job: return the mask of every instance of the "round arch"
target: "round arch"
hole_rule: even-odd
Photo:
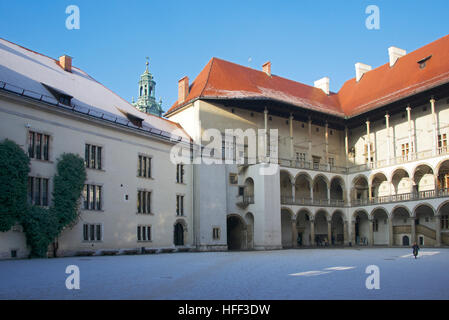
[[[227,217],[227,240],[228,250],[239,250],[246,249],[247,245],[247,226],[244,220],[240,215],[236,214],[228,214]]]
[[[185,241],[187,238],[187,231],[188,233],[187,225],[186,221],[183,219],[177,219],[174,224],[173,227],[174,227],[173,236],[174,245],[177,246],[183,246],[185,245]]]
[[[371,211],[371,218],[373,222],[373,245],[390,245],[390,236],[389,227],[390,221],[388,211],[384,207],[380,206],[375,208]]]
[[[298,210],[296,214],[296,226],[298,235],[297,236],[297,245],[301,247],[302,246],[309,246],[313,243],[311,235],[311,223],[313,223],[313,216],[310,210],[306,208],[301,208],[303,209]]]

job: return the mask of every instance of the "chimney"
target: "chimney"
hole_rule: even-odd
[[[183,103],[186,99],[189,93],[189,80],[187,76],[184,77],[178,81],[178,104],[179,104]]]
[[[66,71],[71,72],[72,66],[72,57],[71,57],[67,55],[64,55],[59,57],[59,65]]]
[[[329,95],[330,89],[329,91],[329,86],[330,80],[328,77],[324,77],[314,82],[314,87],[323,90],[326,95]]]
[[[271,62],[270,61],[266,62],[264,65],[263,63],[262,69],[263,67],[263,72],[264,72],[269,76],[271,76]]]
[[[395,64],[398,59],[405,55],[406,55],[406,50],[401,49],[393,46],[392,46],[388,48],[388,50],[390,66],[391,67]]]
[[[356,81],[359,82],[359,81],[365,73],[371,70],[373,68],[370,66],[359,62],[355,64],[356,76]]]

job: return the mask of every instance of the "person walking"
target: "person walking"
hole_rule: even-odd
[[[417,259],[418,252],[420,248],[419,247],[415,241],[412,247],[413,251],[413,256],[414,254],[415,259]]]

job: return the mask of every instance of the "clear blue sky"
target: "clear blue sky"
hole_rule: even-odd
[[[0,5],[0,37],[55,58],[65,53],[74,57],[73,64],[82,69],[127,100],[137,96],[137,81],[145,66],[145,56],[150,57],[150,70],[157,81],[156,98],[163,98],[163,107],[166,111],[177,98],[177,81],[187,74],[192,81],[213,56],[258,69],[269,59],[272,63],[272,73],[313,86],[313,81],[325,76],[331,77],[331,91],[338,91],[344,82],[355,76],[354,63],[361,62],[377,67],[388,61],[387,48],[392,45],[412,51],[449,33],[449,0],[414,1],[410,0],[380,0],[288,1],[242,0],[238,1],[166,0],[162,1],[138,0],[70,0],[47,1],[1,0]],[[66,30],[66,7],[72,3],[80,8],[81,30]],[[380,30],[368,30],[365,26],[366,15],[365,8],[372,4],[380,8]]]

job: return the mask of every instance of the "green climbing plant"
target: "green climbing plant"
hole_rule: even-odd
[[[48,209],[27,204],[27,179],[29,171],[29,159],[23,150],[14,141],[6,140],[0,143],[0,175],[2,183],[0,185],[0,231],[8,231],[14,224],[19,223],[23,226],[30,252],[30,257],[45,257],[49,245],[65,228],[77,222],[79,214],[77,210],[86,177],[86,172],[83,159],[77,155],[65,152],[57,161],[57,172],[54,178],[53,203]]]

